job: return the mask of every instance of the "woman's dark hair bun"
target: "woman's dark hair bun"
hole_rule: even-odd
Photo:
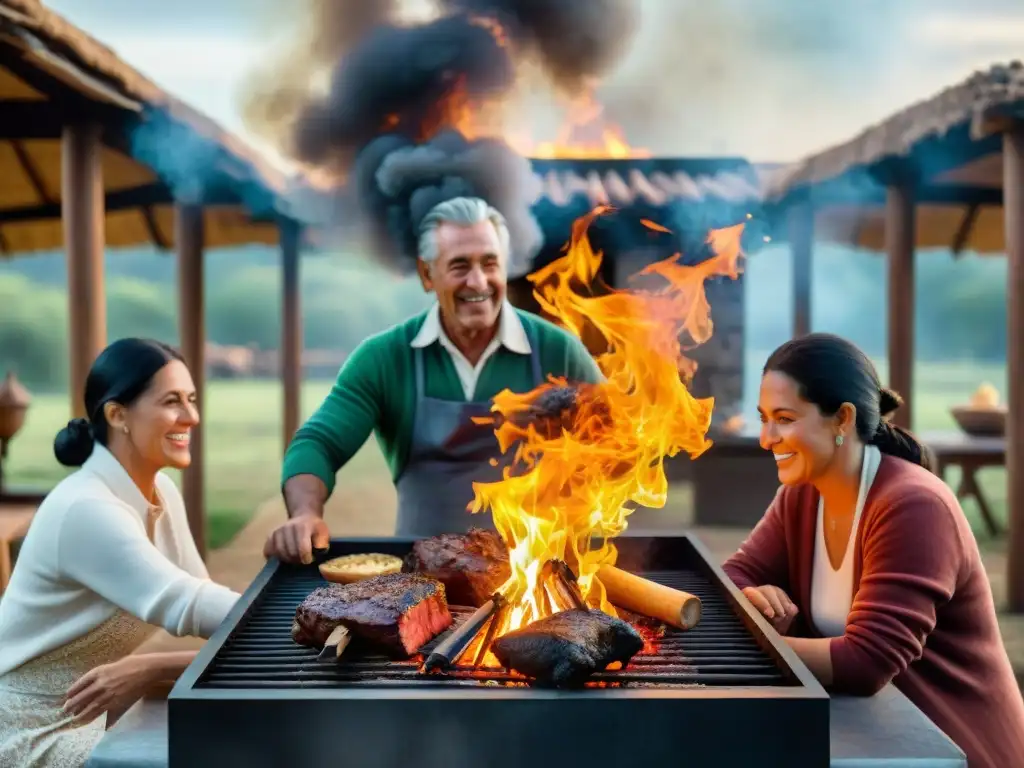
[[[903,398],[896,392],[887,388],[881,388],[880,395],[879,410],[882,417],[888,417],[903,405]]]
[[[75,418],[59,431],[54,442],[54,454],[56,458],[62,465],[70,467],[78,467],[84,464],[93,452],[95,441],[91,426],[85,418]]]

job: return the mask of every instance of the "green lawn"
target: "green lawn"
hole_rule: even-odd
[[[277,493],[281,454],[281,385],[273,381],[217,381],[210,382],[203,414],[207,431],[207,487],[208,537],[212,549],[223,545],[235,535],[261,503]],[[12,485],[49,489],[65,473],[52,456],[52,438],[69,417],[68,398],[63,395],[35,395],[24,429],[11,444],[7,475]],[[921,430],[956,429],[947,409],[954,404],[963,403],[981,380],[991,381],[1004,393],[1005,367],[962,363],[941,365],[919,364],[916,369],[915,428]],[[388,471],[373,439],[340,475],[347,488],[371,499],[374,491],[390,483]],[[1006,506],[1005,470],[993,469],[981,473],[982,483],[1000,519],[1005,520]],[[332,385],[329,381],[305,382],[302,394],[304,415],[311,413]],[[972,500],[964,503],[966,514],[976,523],[977,511]],[[980,540],[987,536],[980,526],[974,525]],[[955,485],[958,479],[951,474],[948,480]]]

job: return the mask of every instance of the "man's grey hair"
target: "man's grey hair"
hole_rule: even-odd
[[[438,204],[431,209],[422,220],[419,228],[418,257],[431,266],[437,259],[439,252],[436,230],[444,222],[468,226],[487,221],[491,223],[498,236],[500,255],[507,265],[510,248],[510,233],[504,216],[496,209],[482,199],[473,197],[457,197]]]

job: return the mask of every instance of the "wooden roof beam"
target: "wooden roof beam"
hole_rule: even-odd
[[[170,205],[175,203],[171,190],[160,181],[136,187],[108,192],[105,198],[105,210],[110,211],[119,211],[163,205]],[[0,209],[0,224],[8,223],[58,219],[61,215],[61,202]],[[239,200],[227,190],[208,194],[200,200],[194,201],[196,205],[211,206],[239,206]]]
[[[21,140],[11,140],[11,145],[19,164],[42,205],[55,203],[55,199],[46,188],[43,178],[28,152],[26,150]]]
[[[1004,202],[1002,189],[950,184],[925,184],[914,187],[915,203],[929,205],[1001,206]],[[876,189],[866,193],[854,190],[847,192],[835,189],[813,189],[809,191],[809,198],[817,208],[833,205],[862,205],[866,207],[883,207],[886,203],[886,192],[884,187],[880,186]]]
[[[138,208],[148,205],[167,204],[171,203],[171,196],[166,187],[158,183],[106,193],[106,211],[117,211]],[[0,209],[0,223],[8,223],[60,219],[62,207],[60,201],[36,205]]]
[[[954,258],[959,258],[963,253],[967,246],[973,233],[981,207],[980,205],[975,204],[969,206],[962,219],[951,244],[951,248]]]
[[[53,101],[27,100],[0,100],[0,114],[4,115],[0,123],[0,140],[57,140],[61,138],[64,122],[77,116],[76,112]]]

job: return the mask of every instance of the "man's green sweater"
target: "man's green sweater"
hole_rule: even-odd
[[[411,344],[427,316],[426,311],[361,343],[343,366],[329,395],[306,423],[297,431],[284,456],[282,482],[302,473],[318,476],[332,493],[336,475],[374,431],[394,481],[400,476],[409,454],[415,407],[414,352]],[[580,339],[534,314],[515,310],[532,344],[537,344],[542,375],[564,376],[571,381],[595,383],[601,380],[601,372]],[[475,401],[486,401],[505,388],[525,393],[534,387],[530,357],[501,347],[485,363],[476,386]],[[450,355],[437,341],[423,349],[425,396],[450,401],[467,401]]]

